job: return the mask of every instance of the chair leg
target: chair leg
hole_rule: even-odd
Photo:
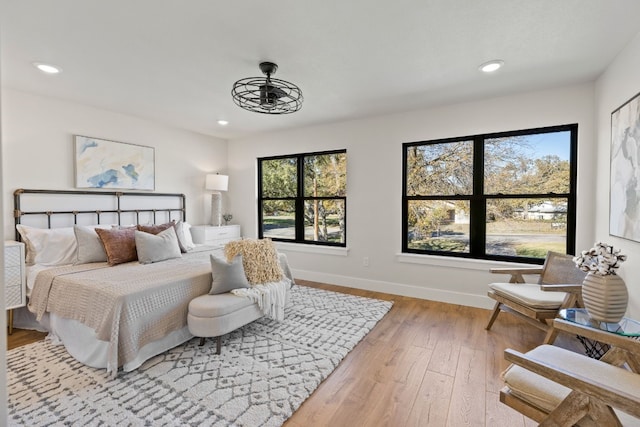
[[[486,330],[490,330],[501,310],[501,304],[500,302],[496,302],[493,312],[490,318],[486,327],[485,328]]]
[[[590,406],[589,397],[582,393],[573,390],[556,408],[551,411],[548,415],[539,425],[541,427],[548,427],[571,426],[577,423],[585,417],[589,415],[589,410]],[[606,425],[616,426],[616,424],[603,424]]]
[[[219,337],[213,337],[213,338],[216,342],[216,353],[214,354],[220,354],[221,352],[221,344],[222,336],[217,336]],[[205,342],[205,337],[201,337],[200,339],[199,346],[203,346]]]

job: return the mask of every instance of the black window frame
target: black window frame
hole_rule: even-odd
[[[491,199],[522,198],[560,198],[567,199],[566,253],[575,254],[576,222],[578,123],[561,125],[475,135],[460,137],[402,143],[402,253],[406,253],[489,260],[537,264],[543,264],[544,259],[529,257],[518,257],[486,253],[486,202]],[[484,141],[489,139],[567,131],[570,132],[569,176],[569,193],[509,194],[484,194]],[[473,141],[473,190],[471,195],[411,196],[407,196],[407,165],[409,147],[431,144],[452,143],[450,142]],[[469,200],[470,206],[469,253],[451,252],[409,248],[408,243],[409,218],[408,213],[410,200]]]
[[[346,187],[344,196],[304,196],[304,158],[307,157],[337,154],[348,154],[346,149],[333,150],[292,154],[264,157],[257,158],[258,192],[258,238],[264,238],[263,227],[263,202],[271,200],[290,200],[294,201],[296,218],[295,229],[295,239],[287,239],[267,236],[273,241],[322,246],[343,247],[347,247],[347,202]],[[340,242],[318,241],[305,239],[304,203],[309,200],[342,200],[344,204],[344,242]],[[263,197],[262,166],[263,161],[286,159],[290,159],[295,157],[296,161],[297,196],[288,197]]]

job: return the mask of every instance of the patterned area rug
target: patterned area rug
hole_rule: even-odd
[[[47,426],[60,425],[121,425],[144,426],[170,425],[219,426],[280,426],[336,367],[339,363],[391,308],[393,303],[294,285],[284,323],[262,318],[224,337],[222,355],[215,355],[215,343],[210,339],[200,348],[196,338],[148,361],[135,371],[110,379],[105,371],[84,366],[68,355],[63,346],[53,346],[47,340],[8,351],[7,366],[9,425]]]

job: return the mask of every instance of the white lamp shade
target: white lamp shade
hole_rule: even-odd
[[[212,174],[207,174],[206,177],[206,182],[205,186],[206,190],[217,191],[228,191],[228,175]]]

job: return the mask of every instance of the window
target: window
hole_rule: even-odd
[[[258,194],[259,238],[265,237],[280,241],[338,246],[346,246],[346,150],[300,154],[263,158],[258,158]]]
[[[575,210],[577,138],[577,124],[552,127],[403,144],[403,224],[402,251],[406,252],[522,262],[542,263],[548,250],[564,253],[575,253]]]

